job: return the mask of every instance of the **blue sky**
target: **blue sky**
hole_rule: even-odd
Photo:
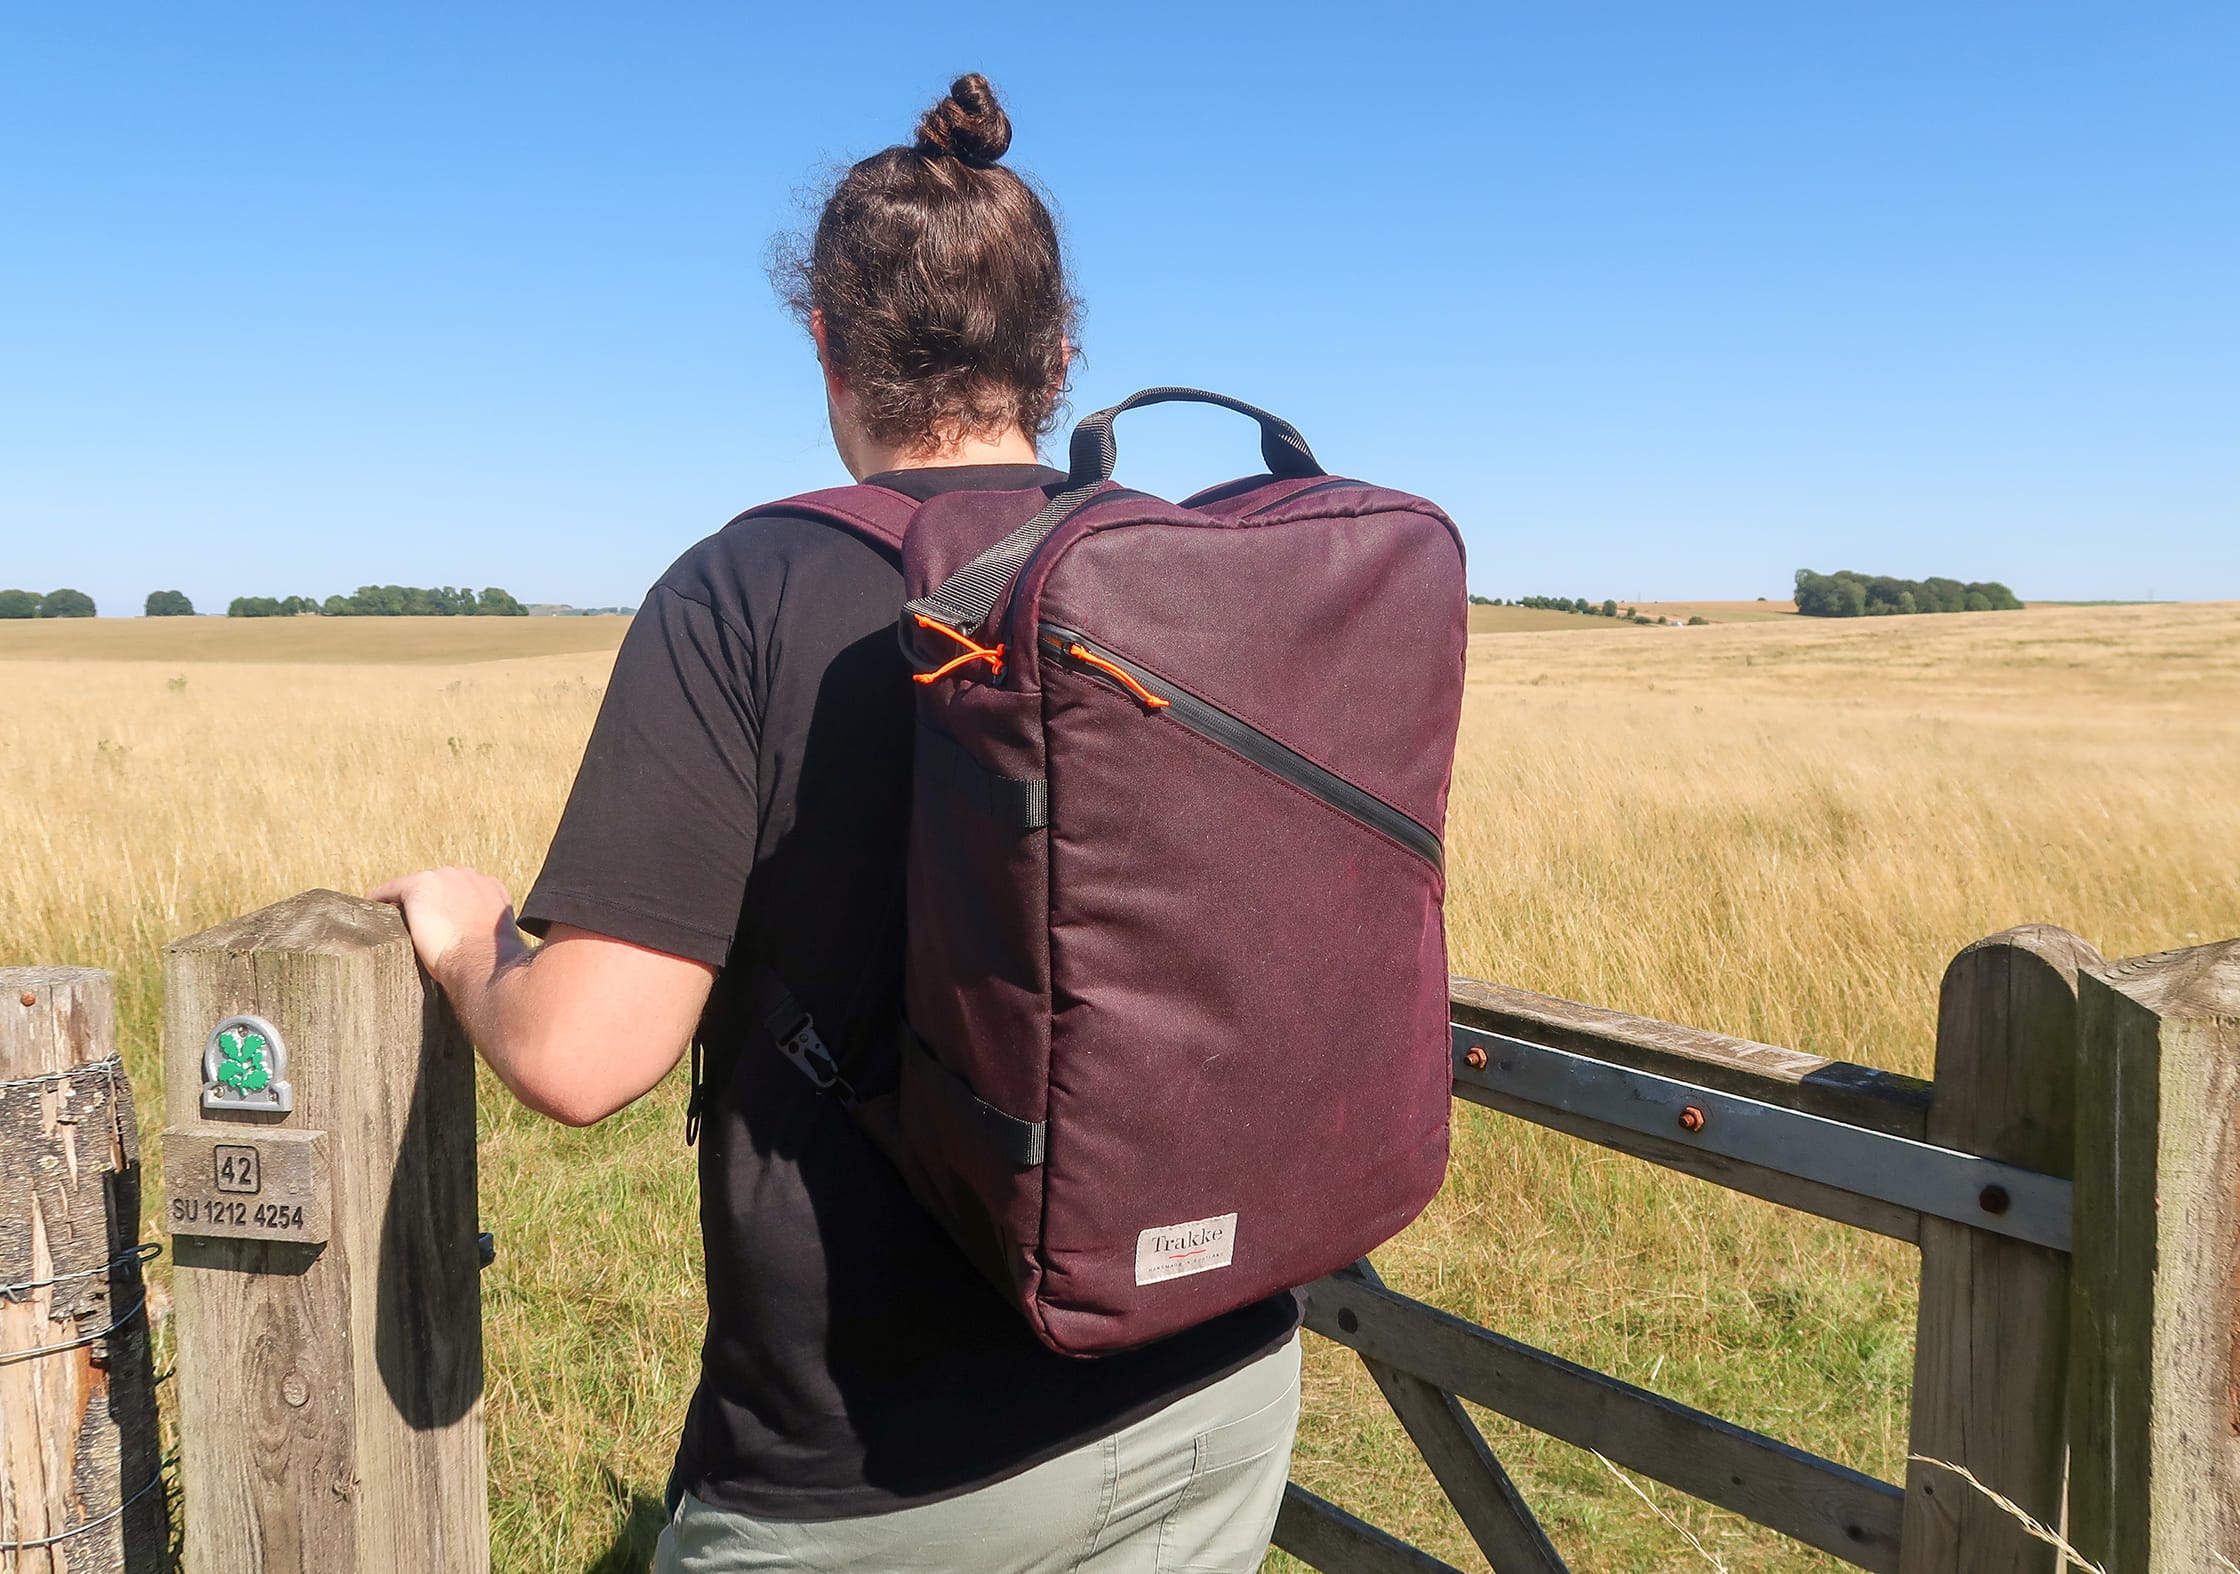
[[[2240,596],[2240,7],[1792,3],[1755,5],[930,7],[98,5],[0,11],[0,585],[84,587],[112,614],[174,586],[211,611],[235,594],[326,594],[369,582],[501,584],[527,600],[630,603],[677,553],[745,505],[838,479],[810,351],[764,280],[765,249],[825,167],[902,138],[957,69],[985,69],[1015,116],[1013,160],[1054,191],[1089,308],[1076,410],[1164,381],[1214,386],[1289,415],[1333,469],[1426,493],[1462,522],[1480,594],[1779,597],[1797,566],[2008,580],[2027,598]],[[1170,493],[1249,468],[1249,429],[1222,416],[1154,410],[1122,423],[1122,477]]]

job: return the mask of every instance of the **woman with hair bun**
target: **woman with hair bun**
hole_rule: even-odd
[[[1052,1353],[988,1286],[845,1109],[774,1051],[757,973],[781,974],[857,1086],[892,1084],[903,975],[904,869],[913,741],[910,674],[893,637],[903,586],[895,556],[813,517],[756,509],[688,550],[649,592],[625,640],[565,812],[518,923],[544,943],[524,945],[505,888],[470,869],[425,870],[374,893],[402,905],[418,952],[498,1076],[529,1106],[575,1126],[602,1119],[658,1085],[692,1043],[707,1071],[695,1094],[708,1310],[700,1380],[685,1422],[654,1567],[661,1574],[817,1568],[893,1571],[1247,1571],[1260,1566],[1286,1477],[1298,1402],[1297,1303],[1281,1294],[1150,1345],[1085,1361]],[[775,277],[817,347],[835,448],[849,475],[921,502],[953,492],[1058,489],[1036,446],[1058,417],[1078,315],[1051,212],[1029,183],[1003,165],[1012,127],[985,78],[961,76],[905,144],[862,159],[836,183],[806,241],[781,253]]]

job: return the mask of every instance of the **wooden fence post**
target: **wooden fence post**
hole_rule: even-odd
[[[1932,1216],[1922,1217],[1922,1270],[1905,1508],[1900,1563],[1901,1574],[2053,1574],[2056,1554],[1956,1475],[1922,1459],[1960,1465],[2049,1525],[2058,1523],[2063,1489],[2063,1400],[2070,1267],[2065,1253]],[[2094,948],[2063,929],[2033,924],[1969,945],[1948,967],[1941,992],[1934,1087],[1925,1134],[1928,1142],[2060,1176],[2072,1174],[2078,973],[2102,962]]]
[[[2070,1392],[2070,1536],[2079,1551],[2112,1574],[2206,1574],[2240,1567],[2240,1253],[2240,940],[2121,961],[2086,975],[2080,985],[2079,1126]]]
[[[117,1060],[113,981],[106,971],[59,967],[0,969],[0,1550],[0,1565],[15,1574],[153,1574],[168,1556],[168,1515],[158,1447],[139,1215],[139,1149],[130,1090]]]
[[[166,1213],[174,1234],[179,1411],[188,1574],[370,1574],[412,1570],[483,1574],[489,1565],[476,1213],[473,1056],[439,997],[425,988],[395,909],[329,891],[313,891],[172,944],[165,951]]]

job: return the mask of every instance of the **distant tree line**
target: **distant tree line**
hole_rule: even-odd
[[[1537,596],[1528,596],[1512,601],[1510,605],[1543,610],[1552,610],[1593,616],[1618,617],[1619,605],[1614,599],[1606,599],[1598,604],[1582,598],[1568,598]]]
[[[1998,582],[1964,583],[1942,576],[1916,581],[1842,571],[1827,576],[1804,568],[1795,574],[1796,602],[1800,615],[1820,617],[1845,617],[2020,610],[2024,605],[2007,586]]]
[[[1509,600],[1489,598],[1473,594],[1468,599],[1473,605],[1510,606],[1612,617],[1620,616],[1619,604],[1614,600],[1605,600],[1599,603],[1590,602],[1583,598],[1565,598],[1538,596],[1530,596]]]
[[[390,585],[361,587],[353,596],[328,596],[323,602],[306,597],[237,597],[227,607],[231,617],[326,616],[528,616],[528,610],[505,590],[490,586],[477,595],[473,590],[444,587],[430,589]],[[64,587],[44,594],[17,589],[0,590],[0,619],[87,618],[97,616],[96,602],[82,591]],[[144,603],[145,617],[195,616],[190,597],[178,590],[150,591]]]
[[[0,619],[65,618],[88,618],[96,616],[96,606],[91,597],[76,589],[60,588],[43,595],[19,589],[0,590]]]
[[[485,588],[479,596],[471,589],[448,587],[425,588],[390,585],[360,587],[353,596],[331,595],[321,602],[308,597],[237,597],[228,605],[228,617],[329,616],[527,616],[527,609],[508,592],[496,587]]]
[[[1614,599],[1607,598],[1598,603],[1582,598],[1529,596],[1507,600],[1471,594],[1468,598],[1472,605],[1508,606],[1604,617],[1648,625],[1660,623],[1663,619],[1642,613],[1634,606],[1622,606]],[[1688,619],[1689,624],[1699,625],[1708,624],[1708,619],[1698,616]]]

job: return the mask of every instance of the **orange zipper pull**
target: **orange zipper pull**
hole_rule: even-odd
[[[935,631],[966,647],[966,651],[931,671],[914,674],[913,681],[929,685],[972,661],[983,660],[990,662],[993,674],[1000,674],[1003,667],[1002,646],[983,647],[949,626],[923,614],[915,614],[915,621],[920,627]]]
[[[1129,673],[1117,665],[1094,654],[1077,642],[1068,648],[1068,656],[1093,666],[1118,680],[1148,708],[1155,709],[1170,706],[1171,701],[1149,691]]]

